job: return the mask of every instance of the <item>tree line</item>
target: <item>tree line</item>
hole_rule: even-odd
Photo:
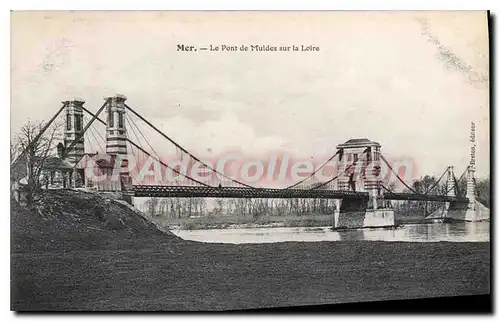
[[[209,215],[220,216],[233,216],[233,215],[258,217],[266,215],[280,216],[295,215],[322,214],[332,214],[335,210],[335,202],[331,199],[262,199],[240,198],[229,199],[219,198],[212,199],[198,198],[150,198],[141,206],[141,210],[148,213],[153,216],[162,216],[168,218],[187,218],[193,216],[205,216]]]
[[[403,215],[422,212],[429,214],[436,210],[444,205],[444,202],[433,202],[411,201],[397,201],[394,206],[396,214]],[[416,180],[412,184],[412,189],[418,193],[432,195],[446,195],[448,191],[448,188],[445,180],[436,185],[438,179],[433,176],[427,175]],[[478,201],[490,209],[490,178],[485,179],[480,179],[475,181],[475,190],[476,200]],[[466,197],[467,180],[465,177],[461,177],[455,181],[455,192],[457,197]],[[404,192],[411,192],[411,189],[405,189]]]
[[[333,214],[335,210],[335,202],[331,199],[251,199],[247,198],[229,199],[221,198],[209,199],[192,197],[194,198],[150,198],[141,206],[141,210],[153,216],[159,216],[178,219],[194,216],[206,216],[210,215],[217,216],[251,216],[255,218],[266,215],[278,216],[320,214]],[[444,202],[402,201],[393,201],[392,205],[398,215],[405,215],[413,213],[428,214],[443,206]],[[412,189],[418,193],[432,195],[446,195],[447,191],[446,181],[436,184],[438,178],[427,175],[412,182]],[[489,178],[476,181],[476,199],[489,208],[490,204],[490,185]],[[456,184],[456,195],[465,198],[466,188],[466,179],[462,177]],[[389,190],[395,191],[395,186],[391,185]],[[403,192],[412,192],[409,188]]]

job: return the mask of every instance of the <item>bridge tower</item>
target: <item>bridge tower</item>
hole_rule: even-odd
[[[448,219],[462,221],[477,221],[489,219],[490,214],[490,210],[476,200],[475,191],[475,186],[474,167],[471,163],[466,170],[466,193],[465,197],[468,199],[468,203],[464,203],[453,201],[449,201],[445,202],[444,206],[427,216],[427,219],[436,220],[441,220]],[[453,172],[453,166],[448,166],[448,176],[446,184],[447,190],[447,196],[455,197],[460,195],[456,195],[456,187]]]
[[[337,189],[354,192],[367,192],[368,196],[365,200],[358,197],[346,195],[342,200],[336,200],[336,211],[334,214],[334,228],[352,228],[371,227],[394,226],[394,210],[386,208],[381,189],[380,165],[381,157],[380,151],[381,145],[378,143],[365,138],[359,139],[351,139],[344,143],[337,146],[340,151],[341,158],[338,170],[338,173],[344,173],[339,176]]]
[[[83,129],[83,105],[86,101],[79,99],[62,102],[66,105],[66,118],[64,140],[65,149],[63,155],[68,161],[74,165],[77,162],[83,157],[85,152],[84,147],[84,139],[83,135],[76,141],[78,136],[82,135]],[[71,143],[74,145],[70,147]]]
[[[127,152],[127,131],[125,123],[125,116],[126,108],[125,106],[126,96],[119,94],[114,95],[116,96],[104,98],[109,101],[109,102],[106,108],[106,153],[112,157],[113,168],[116,161],[119,162],[117,166],[128,167]],[[108,167],[108,174],[111,179],[107,188],[120,193],[120,197],[127,202],[132,203],[133,188],[132,183],[132,179],[128,171],[120,171],[119,177],[111,177],[115,173],[111,173]]]
[[[374,146],[367,151],[368,158],[370,161],[365,163],[364,175],[365,185],[366,190],[369,194],[369,202],[368,207],[374,210],[384,207],[381,201],[382,197],[383,197],[380,185],[381,185],[380,170],[380,146]]]
[[[362,174],[363,170],[367,168],[370,163],[380,161],[380,144],[365,138],[359,139],[351,139],[342,144],[339,144],[336,148],[340,151],[339,156],[339,165],[337,169],[337,173],[342,173],[337,180],[337,190],[343,190],[358,191],[362,192],[367,191],[373,187],[369,184],[367,185],[363,180]]]
[[[446,188],[447,196],[451,196],[455,197],[456,195],[456,189],[454,177],[454,167],[452,166],[448,166],[447,171],[447,177]]]
[[[83,130],[84,125],[83,122],[83,104],[86,102],[82,99],[72,99],[74,100],[64,101],[65,106],[66,116],[64,135],[64,144],[58,145],[58,153],[62,159],[66,161],[69,165],[74,167],[84,156],[85,152]],[[70,186],[77,187],[82,185],[84,179],[75,167],[73,171],[62,173],[63,187],[67,184]]]
[[[107,115],[106,138],[106,153],[110,155],[127,154],[127,133],[125,123],[125,101],[127,98],[122,95],[118,94],[113,97],[108,97],[104,99],[109,99],[109,103],[106,109]]]
[[[447,196],[455,197],[456,195],[456,189],[454,177],[454,167],[452,166],[448,166],[447,169],[446,193]],[[450,214],[448,213],[454,212],[455,207],[460,207],[461,205],[460,204],[456,204],[452,202],[445,202],[444,206],[444,210],[441,212],[441,216],[440,219],[445,218]],[[431,214],[431,218],[435,215]]]
[[[469,165],[467,169],[466,193],[466,197],[469,199],[468,208],[469,211],[474,211],[476,210],[476,206],[475,185],[475,180],[474,169],[472,165]]]

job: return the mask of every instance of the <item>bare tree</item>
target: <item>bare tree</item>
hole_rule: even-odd
[[[54,142],[57,137],[58,129],[61,124],[53,123],[51,127],[47,129],[43,122],[39,123],[34,123],[29,121],[21,129],[19,134],[16,135],[15,142],[11,145],[20,155],[14,159],[11,168],[11,175],[14,180],[18,182],[21,178],[25,178],[27,186],[24,191],[26,194],[27,207],[32,208],[38,199],[41,190],[42,184],[40,179],[42,175],[46,159],[55,150]]]
[[[222,198],[216,198],[215,201],[215,205],[213,211],[214,215],[221,216],[225,215],[225,207],[226,203],[224,199]]]
[[[198,198],[198,206],[200,215],[205,215],[207,211],[207,204],[206,199],[202,198]]]
[[[13,164],[13,163],[21,153],[21,149],[18,142],[16,141],[12,142],[10,142],[10,163]]]

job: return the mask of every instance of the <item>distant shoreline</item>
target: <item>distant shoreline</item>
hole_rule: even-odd
[[[330,215],[312,215],[310,216],[284,216],[279,218],[280,220],[273,216],[265,217],[252,221],[245,221],[245,217],[239,216],[227,216],[190,218],[171,220],[167,220],[159,218],[151,218],[155,221],[168,230],[198,230],[221,229],[241,229],[264,228],[283,228],[287,227],[331,228],[332,224]],[[420,216],[409,216],[396,218],[396,224],[394,229],[408,224],[435,224],[436,222],[431,220],[427,220]],[[445,221],[444,223],[451,223]]]

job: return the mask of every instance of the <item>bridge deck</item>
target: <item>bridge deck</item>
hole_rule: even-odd
[[[368,192],[363,192],[341,191],[316,189],[312,190],[300,189],[283,189],[261,188],[229,187],[182,186],[163,186],[141,185],[133,185],[134,197],[185,197],[183,198],[196,197],[231,198],[311,198],[336,199],[351,198],[368,199]],[[384,199],[397,200],[443,201],[452,201],[456,202],[467,203],[468,199],[464,198],[436,195],[425,195],[409,193],[393,193],[384,195]]]

